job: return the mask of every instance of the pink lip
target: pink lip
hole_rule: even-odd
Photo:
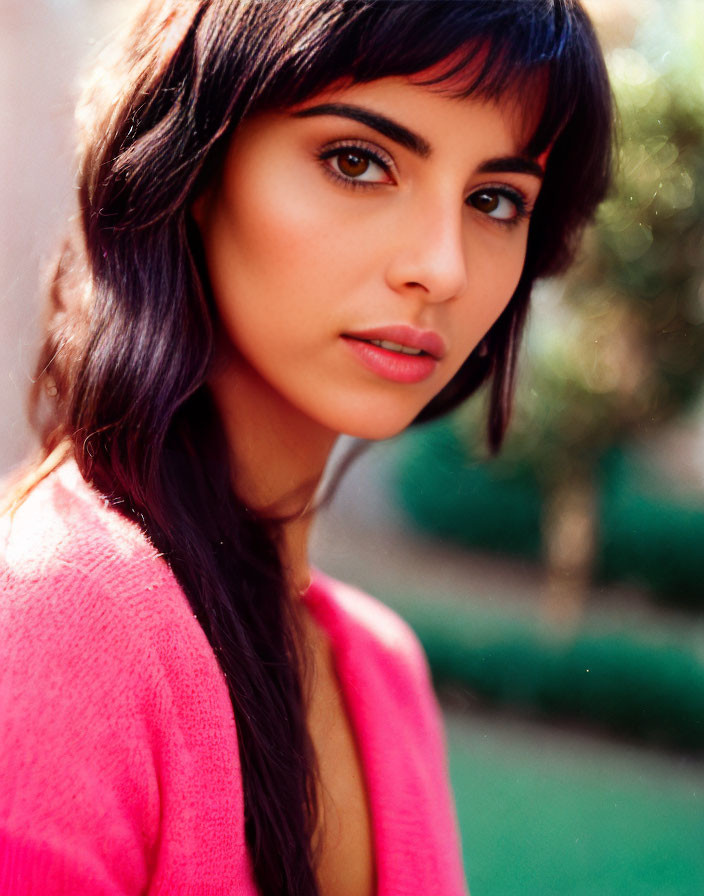
[[[441,360],[446,353],[445,341],[435,331],[423,331],[407,325],[399,324],[359,331],[348,332],[343,335],[355,339],[385,341],[393,342],[409,348],[422,350],[436,360]]]
[[[421,382],[433,374],[440,358],[444,356],[446,350],[443,340],[435,333],[428,331],[422,331],[403,325],[343,334],[342,338],[366,368],[386,379],[396,382],[408,384]],[[373,339],[379,341],[390,341],[410,348],[423,350],[423,355],[408,355],[375,345],[368,341]]]

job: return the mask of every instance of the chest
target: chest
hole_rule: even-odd
[[[318,879],[322,896],[374,896],[376,888],[372,821],[366,782],[358,747],[336,674],[325,651],[319,651],[315,665],[315,675],[309,711],[309,729],[317,757],[319,775],[318,794],[319,816],[315,842],[318,858]]]

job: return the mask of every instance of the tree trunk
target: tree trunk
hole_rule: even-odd
[[[595,491],[590,477],[575,474],[563,480],[556,482],[548,496],[544,509],[543,538],[547,568],[547,579],[541,607],[542,615],[550,621],[563,627],[575,626],[582,616],[588,595],[592,577],[596,545],[597,512]]]

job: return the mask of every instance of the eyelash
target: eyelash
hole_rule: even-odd
[[[474,191],[464,202],[468,203],[472,196],[478,196],[484,194],[493,197],[505,198],[511,202],[515,209],[515,215],[510,218],[493,218],[488,213],[484,213],[494,222],[499,225],[510,227],[516,226],[522,221],[530,217],[533,209],[529,203],[527,198],[520,190],[503,185],[488,185]]]
[[[376,150],[359,143],[349,143],[343,142],[325,148],[317,154],[318,161],[324,162],[348,152],[353,153],[376,164],[389,175],[393,166],[391,160],[380,155]],[[358,180],[345,176],[328,165],[324,165],[324,170],[338,182],[353,189],[363,189],[381,185],[374,182]]]
[[[509,228],[514,227],[531,215],[533,209],[525,195],[520,190],[503,185],[488,185],[474,191],[464,202],[468,205],[471,197],[483,194],[508,199],[515,207],[515,215],[510,218],[493,218],[487,212],[486,216],[497,225]],[[392,161],[383,157],[375,150],[360,143],[343,142],[325,148],[317,154],[317,159],[322,163],[348,152],[353,153],[376,164],[389,175],[393,167]],[[373,181],[363,181],[343,175],[328,164],[324,164],[323,168],[327,175],[337,182],[350,189],[368,189],[384,185]]]

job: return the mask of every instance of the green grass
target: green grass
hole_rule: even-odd
[[[704,768],[692,761],[542,728],[491,721],[483,717],[464,718],[452,712],[447,717],[451,774],[457,803],[465,860],[472,896],[514,896],[530,894],[545,896],[702,896],[704,892]]]

